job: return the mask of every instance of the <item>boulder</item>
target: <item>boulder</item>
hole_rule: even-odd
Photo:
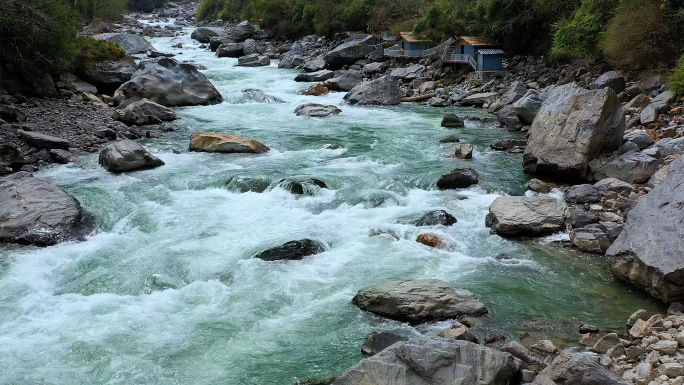
[[[380,72],[383,66],[383,62],[373,62],[367,64],[363,67],[362,71],[364,75],[369,76],[374,74]]]
[[[318,179],[312,178],[306,179],[283,179],[278,182],[277,186],[293,194],[298,195],[314,195],[322,189],[327,189],[328,187],[325,182]]]
[[[153,117],[161,121],[171,121],[179,119],[178,115],[172,110],[166,107],[145,98],[131,104],[138,106],[145,115]]]
[[[0,243],[13,243],[46,246],[69,240],[81,240],[96,229],[96,224],[92,216],[86,212],[75,198],[62,189],[43,180],[18,174],[0,179]]]
[[[576,352],[569,350],[565,350],[558,355],[547,368],[540,372],[532,383],[534,385],[629,385],[620,376],[599,364],[598,357],[592,355],[588,353]]]
[[[444,210],[434,210],[425,214],[421,217],[413,222],[414,225],[419,227],[426,226],[435,226],[439,225],[446,226],[450,226],[457,223],[457,219],[446,211]]]
[[[363,81],[363,75],[358,71],[348,70],[350,71],[341,71],[337,73],[335,77],[331,78],[329,82],[332,90],[340,92],[348,92]]]
[[[225,185],[226,189],[233,192],[240,193],[252,192],[261,193],[267,190],[271,183],[269,179],[261,177],[242,176],[238,175],[239,176],[234,176],[228,179]]]
[[[311,104],[299,105],[295,110],[295,114],[298,116],[322,117],[326,117],[339,114],[343,111],[336,107],[337,106],[316,104],[310,103]]]
[[[217,57],[221,58],[225,57],[234,58],[239,58],[244,56],[244,45],[240,43],[229,42],[220,44],[216,50]]]
[[[608,87],[612,89],[617,95],[626,89],[626,83],[625,78],[616,71],[609,71],[600,76],[591,86],[591,89],[600,89]]]
[[[298,82],[322,82],[326,80],[330,79],[334,77],[334,72],[329,70],[322,70],[317,72],[307,73],[302,73],[297,75],[294,80]]]
[[[451,189],[466,188],[479,183],[478,173],[473,168],[458,168],[449,173],[442,176],[437,183],[437,187],[440,189]]]
[[[260,154],[269,152],[269,148],[263,144],[253,139],[244,138],[229,134],[223,133],[196,132],[192,135],[189,150],[197,152],[239,153]]]
[[[510,104],[514,103],[523,97],[527,91],[527,87],[523,82],[519,81],[514,81],[504,95],[502,96],[501,101],[504,104]]]
[[[599,180],[607,178],[615,178],[631,184],[645,182],[658,170],[659,164],[657,160],[637,150],[632,150],[613,160],[599,169],[594,174],[594,179]]]
[[[54,149],[50,150],[50,155],[53,160],[57,163],[64,164],[72,163],[76,161],[76,159],[74,155],[68,151],[59,149]]]
[[[388,332],[374,332],[367,336],[361,349],[362,353],[371,356],[375,355],[381,352],[381,351],[394,344],[401,341],[407,341],[408,338],[392,333]]]
[[[108,94],[113,92],[124,83],[130,80],[137,68],[137,66],[133,58],[127,56],[118,60],[107,60],[98,62],[95,64],[87,67],[78,73],[84,79],[96,86],[99,92]]]
[[[293,51],[289,51],[281,56],[279,60],[278,68],[284,68],[291,69],[303,64],[304,64],[305,60],[303,56],[298,52]]]
[[[323,84],[322,83],[318,83],[313,85],[304,91],[304,95],[313,96],[320,96],[329,93],[329,89]]]
[[[132,103],[117,111],[116,110],[115,117],[116,119],[128,125],[145,125],[150,123],[150,116],[144,114],[140,106]]]
[[[456,135],[450,135],[446,137],[441,139],[440,138],[440,143],[446,144],[447,143],[456,143],[460,142],[460,138]]]
[[[514,110],[516,114],[521,121],[526,124],[532,124],[541,107],[543,102],[538,92],[534,90],[530,90],[519,100],[513,105]]]
[[[570,240],[573,245],[582,251],[593,253],[604,254],[611,244],[611,241],[605,233],[601,229],[595,228],[580,228],[578,229],[573,229],[570,234]]]
[[[270,65],[270,58],[266,56],[262,56],[258,54],[250,54],[248,55],[239,57],[238,60],[237,66],[252,67],[266,66]]]
[[[192,31],[191,38],[201,43],[209,43],[212,37],[218,37],[225,38],[226,36],[225,32],[222,28],[212,27],[200,27]]]
[[[382,384],[403,385],[450,384],[476,385],[505,385],[513,382],[519,370],[519,361],[509,354],[467,341],[447,339],[432,339],[421,337],[408,341],[398,342],[386,348],[379,353],[362,361],[333,382],[333,385],[378,385]]]
[[[486,93],[478,93],[468,96],[461,100],[461,104],[465,106],[483,106],[484,104],[488,104],[494,101],[498,97],[498,93],[494,92],[488,92]]]
[[[346,42],[341,44],[325,55],[324,58],[326,65],[331,68],[338,68],[347,64],[352,64],[361,59],[365,58],[371,51],[367,41],[363,40],[356,40],[354,41]]]
[[[680,157],[671,163],[669,175],[657,186],[639,200],[635,207],[628,213],[624,229],[608,250],[606,254],[609,259],[611,272],[619,279],[631,283],[665,302],[684,301],[684,259],[681,254],[684,249],[684,191],[684,157]]]
[[[263,91],[254,89],[246,89],[242,91],[242,96],[245,101],[249,101],[259,103],[285,103],[285,101],[279,98],[264,93]]]
[[[620,147],[625,128],[624,111],[612,89],[608,88],[589,91],[572,84],[568,84],[556,88],[550,92],[534,120],[529,132],[528,144],[524,152],[523,165],[525,172],[548,175],[573,180],[582,180],[588,177],[588,163],[602,152],[613,151]]]
[[[486,225],[495,233],[505,237],[528,236],[543,236],[565,230],[566,225],[565,221],[568,214],[567,206],[563,201],[547,196],[516,196],[514,197],[499,197],[493,202],[486,217]]]
[[[310,60],[306,60],[303,65],[302,68],[305,72],[315,72],[320,71],[324,69],[326,64],[323,56],[322,55]]]
[[[192,65],[179,62],[169,58],[161,58],[142,62],[131,79],[118,88],[114,96],[116,101],[120,104],[126,101],[137,101],[145,98],[164,106],[180,106],[217,104],[223,101],[222,97],[209,80]]]
[[[473,146],[470,144],[462,144],[464,145],[459,145],[453,148],[453,156],[460,159],[472,159],[473,151]]]
[[[19,136],[27,143],[32,146],[36,148],[43,149],[57,149],[68,150],[70,146],[68,140],[48,135],[35,132],[22,130],[18,130]]]
[[[126,139],[118,142],[107,144],[100,152],[98,162],[108,171],[118,173],[155,168],[164,165],[164,162],[151,154],[139,144],[131,140]]]
[[[583,184],[569,187],[565,194],[565,202],[584,204],[582,203],[595,203],[601,201],[601,194],[600,189],[590,184]]]
[[[454,128],[460,128],[465,126],[463,118],[458,116],[454,114],[446,114],[443,118],[441,122],[441,126],[443,127]]]
[[[384,76],[377,79],[359,84],[347,93],[344,98],[349,104],[366,105],[395,105],[401,103],[401,93],[395,79],[389,76]]]
[[[427,70],[425,66],[418,64],[413,64],[408,67],[400,68],[396,68],[391,71],[390,76],[396,78],[401,79],[405,81],[410,81],[423,76]]]
[[[443,250],[450,250],[446,243],[442,240],[440,236],[430,233],[419,234],[415,241],[429,247],[435,248]]]
[[[291,241],[277,247],[263,251],[253,256],[253,257],[267,261],[290,260],[300,260],[305,257],[322,253],[326,251],[326,247],[322,243],[309,239],[301,239],[303,240]]]
[[[462,289],[455,289],[446,283],[438,280],[409,280],[387,282],[381,285],[361,290],[357,294],[351,302],[361,309],[389,319],[416,324],[432,321],[450,319],[467,316],[481,316],[487,314],[487,309],[472,292]]]
[[[637,146],[641,151],[649,147],[655,143],[654,139],[644,131],[639,131],[634,134],[628,137],[627,140],[637,145]]]
[[[499,110],[496,115],[499,123],[508,129],[513,131],[517,131],[522,129],[524,125],[518,115],[517,111],[513,105],[506,105]]]
[[[94,39],[106,41],[108,43],[116,45],[122,48],[129,55],[142,53],[146,53],[149,51],[155,51],[154,47],[143,37],[137,34],[123,33],[105,33],[92,36]]]
[[[659,113],[666,113],[669,111],[670,107],[675,100],[677,95],[671,91],[664,91],[652,99],[651,100],[649,106],[655,109]]]
[[[534,178],[529,181],[527,186],[529,190],[543,194],[547,194],[551,192],[552,188],[550,184],[538,179]]]
[[[233,41],[238,42],[243,42],[253,35],[254,29],[252,25],[249,21],[242,21],[236,25],[225,28],[225,34],[227,38]]]

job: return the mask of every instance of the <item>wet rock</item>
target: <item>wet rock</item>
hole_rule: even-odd
[[[317,72],[307,73],[303,73],[299,74],[295,77],[295,81],[300,82],[321,82],[325,81],[334,77],[334,72],[329,70],[322,70]]]
[[[225,37],[225,32],[222,28],[210,27],[200,27],[196,29],[191,33],[191,38],[201,43],[209,43],[212,37]]]
[[[549,175],[570,180],[580,180],[588,178],[588,163],[602,152],[613,151],[621,146],[625,125],[624,118],[625,112],[611,88],[589,91],[572,84],[556,87],[549,93],[530,129],[528,144],[524,152],[523,166],[526,172]]]
[[[375,80],[361,83],[356,86],[345,95],[344,99],[350,104],[367,105],[395,105],[401,103],[401,94],[398,86],[396,80],[388,76],[384,76]]]
[[[568,214],[567,207],[564,202],[548,196],[540,196],[528,197],[519,196],[515,197],[499,197],[492,204],[486,217],[486,225],[495,233],[505,237],[526,236],[543,236],[564,230],[566,226],[565,221]]]
[[[552,364],[542,371],[535,379],[531,385],[559,385],[564,384],[571,385],[629,385],[615,373],[601,366],[595,357],[587,353],[574,352],[569,350],[565,350],[553,360]]]
[[[263,91],[254,89],[246,89],[242,91],[242,95],[245,100],[254,102],[259,103],[285,103],[285,101],[279,98],[264,93]]]
[[[462,99],[460,103],[465,106],[482,106],[485,104],[489,104],[495,100],[498,96],[498,93],[494,92],[490,92],[486,93],[479,93],[468,96],[466,98]]]
[[[329,89],[324,85],[320,83],[314,85],[310,87],[305,91],[304,92],[305,95],[314,96],[318,96],[326,94],[329,92]]]
[[[465,126],[463,118],[460,117],[454,114],[446,114],[442,120],[441,123],[442,128],[443,127],[454,128],[460,128]]]
[[[532,352],[519,343],[515,341],[511,341],[506,343],[500,350],[508,353],[517,358],[521,361],[521,366],[526,369],[531,370],[537,373],[544,369],[547,366],[544,362],[543,358]]]
[[[131,140],[127,139],[106,145],[100,152],[98,163],[108,171],[116,173],[126,172],[154,168],[164,165],[164,162],[151,154],[139,144]]]
[[[458,168],[449,173],[444,175],[438,180],[437,185],[438,189],[451,189],[466,188],[479,183],[478,173],[473,168]]]
[[[237,66],[249,67],[253,67],[266,66],[270,65],[270,57],[264,56],[257,54],[249,54],[251,55],[242,56],[238,58]]]
[[[123,33],[103,33],[105,34],[94,35],[93,38],[97,40],[102,40],[108,43],[116,45],[124,49],[128,55],[142,53],[146,53],[149,51],[155,51],[154,47],[143,37],[137,34]]]
[[[659,166],[658,161],[654,158],[635,150],[622,155],[599,169],[594,174],[595,180],[601,180],[607,178],[615,178],[631,184],[645,182],[657,171]]]
[[[680,157],[670,164],[670,173],[664,181],[639,200],[635,207],[628,214],[624,229],[606,253],[610,261],[610,269],[617,278],[633,284],[665,302],[684,301],[684,259],[681,258],[684,245],[684,209],[684,157]]]
[[[480,316],[487,313],[487,309],[471,291],[460,289],[455,289],[444,282],[436,280],[414,280],[412,281],[397,281],[387,282],[378,286],[360,290],[357,295],[353,298],[352,303],[362,309],[383,317],[414,324],[460,317],[465,316]]]
[[[601,229],[593,228],[580,228],[578,229],[573,229],[570,235],[570,240],[573,245],[582,251],[593,253],[604,254],[612,242]]]
[[[460,145],[453,148],[453,156],[460,159],[472,159],[473,151],[473,146],[469,144],[462,144],[464,145]]]
[[[535,178],[530,180],[527,185],[529,190],[544,194],[548,194],[551,190],[552,188],[550,184]]]
[[[338,46],[326,54],[324,58],[327,66],[334,69],[338,68],[346,64],[353,64],[358,60],[366,57],[371,52],[367,41],[363,40],[356,40],[349,42],[343,43]]]
[[[518,153],[524,151],[525,147],[527,144],[527,140],[517,139],[507,139],[505,140],[495,140],[490,146],[493,150],[498,151],[505,151],[511,153]]]
[[[70,146],[68,141],[64,139],[52,136],[34,132],[30,131],[19,130],[18,132],[20,137],[27,143],[32,146],[41,149],[57,149],[68,150]]]
[[[405,385],[414,384],[459,384],[502,385],[507,384],[517,375],[519,368],[519,362],[510,354],[466,341],[438,339],[423,338],[397,343],[387,348],[375,356],[369,357],[350,369],[334,382],[335,385],[356,385],[389,384]]]
[[[320,242],[309,239],[300,240],[288,242],[280,246],[260,252],[253,257],[267,261],[290,260],[300,260],[305,257],[322,253],[326,251],[325,246]]]
[[[334,384],[332,383],[341,376],[337,374],[338,375],[333,375],[328,377],[322,378],[310,378],[296,381],[293,385],[329,385]]]
[[[197,132],[192,135],[189,150],[199,152],[237,153],[263,154],[269,152],[269,148],[263,144],[253,139],[239,137],[234,135],[222,133]]]
[[[162,132],[172,132],[179,131],[180,129],[180,127],[173,123],[167,122],[165,122],[159,125],[159,130]]]
[[[457,219],[453,216],[444,210],[434,210],[427,213],[412,223],[417,227],[428,226],[435,226],[439,225],[446,226],[450,226],[457,223]]]
[[[500,109],[497,113],[497,118],[500,124],[508,129],[513,131],[517,131],[522,129],[524,125],[518,116],[514,106],[508,105]]]
[[[461,140],[460,139],[458,136],[454,135],[450,135],[440,140],[440,143],[457,143]]]
[[[112,93],[123,84],[131,79],[137,68],[137,65],[132,57],[127,56],[113,61],[111,60],[101,61],[80,71],[79,76],[96,86],[101,93]]]
[[[226,57],[231,58],[239,58],[244,56],[244,45],[240,43],[228,42],[219,45],[216,50],[217,57],[222,58]]]
[[[172,110],[166,107],[145,98],[144,98],[131,104],[139,106],[144,115],[151,116],[161,121],[171,121],[179,119],[178,115]]]
[[[243,176],[236,176],[229,178],[225,185],[228,190],[239,193],[254,192],[261,193],[265,191],[270,185],[270,180],[263,178]]]
[[[278,66],[280,68],[286,68],[291,69],[303,64],[305,60],[302,55],[293,51],[291,51],[286,53],[280,58]]]
[[[305,61],[302,67],[302,69],[306,72],[316,72],[324,69],[325,65],[325,61],[323,57],[324,56],[319,56],[315,58],[310,60]]]
[[[13,243],[46,246],[69,240],[81,240],[96,229],[96,224],[93,217],[84,210],[75,198],[62,189],[52,185],[43,180],[18,174],[0,179],[0,243]]]
[[[243,42],[252,36],[254,29],[252,25],[249,21],[242,21],[236,25],[225,28],[225,34],[228,39],[232,41],[239,42]]]
[[[142,62],[130,81],[123,84],[115,93],[115,100],[120,104],[126,101],[137,101],[145,98],[164,106],[179,106],[217,104],[223,100],[220,94],[207,78],[192,65],[181,63],[169,58],[161,58]]]
[[[73,154],[68,151],[67,151],[60,149],[54,149],[50,150],[50,155],[53,160],[57,163],[64,164],[72,163],[76,160]]]
[[[283,179],[278,182],[278,187],[279,187],[293,194],[298,195],[314,195],[322,189],[327,189],[328,187],[325,182],[318,179],[311,178],[309,179]]]
[[[363,75],[358,71],[354,71],[351,70],[347,71],[340,71],[341,73],[337,72],[335,77],[331,78],[329,82],[330,88],[334,91],[343,92],[347,92],[351,90],[363,81]]]
[[[416,238],[416,242],[417,242],[430,247],[439,249],[444,250],[449,250],[449,248],[446,244],[438,235],[430,233],[425,233],[420,235]]]
[[[361,349],[362,353],[371,356],[375,355],[381,352],[381,351],[394,344],[401,341],[408,341],[408,338],[393,333],[385,332],[374,332],[367,336]]]
[[[329,105],[325,105],[310,103],[311,104],[299,105],[295,110],[295,114],[298,116],[323,117],[326,117],[339,114],[343,111],[335,106]]]

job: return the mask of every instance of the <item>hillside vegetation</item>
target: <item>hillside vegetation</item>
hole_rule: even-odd
[[[401,30],[412,30],[436,42],[450,36],[467,35],[480,35],[492,38],[501,43],[509,54],[547,54],[555,60],[564,61],[587,58],[608,60],[618,67],[629,68],[655,67],[662,62],[672,66],[684,49],[684,0],[415,0],[204,0],[197,14],[198,20],[257,19],[267,28],[273,28],[281,37],[296,37],[314,33],[326,35],[344,31],[363,31],[396,33]]]

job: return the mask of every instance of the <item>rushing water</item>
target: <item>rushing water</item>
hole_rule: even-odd
[[[362,359],[359,349],[366,334],[384,329],[405,334],[438,332],[446,322],[417,328],[371,316],[352,306],[350,300],[359,289],[389,280],[431,278],[474,291],[491,310],[490,322],[477,331],[521,337],[521,333],[540,333],[574,341],[578,323],[592,323],[604,328],[620,328],[630,313],[639,308],[662,310],[654,302],[612,278],[603,260],[551,243],[561,236],[535,241],[510,241],[490,234],[483,221],[489,205],[499,194],[523,195],[528,177],[522,173],[520,156],[494,152],[487,147],[493,140],[514,136],[492,124],[468,120],[465,129],[445,130],[438,125],[446,110],[404,105],[388,108],[351,107],[344,103],[340,92],[314,98],[296,94],[308,85],[292,81],[297,72],[275,68],[239,68],[234,59],[217,59],[186,37],[152,41],[162,51],[179,53],[178,60],[193,60],[208,67],[205,73],[227,99],[220,105],[179,109],[182,130],[143,144],[167,164],[157,169],[120,175],[109,174],[97,165],[97,155],[83,155],[75,165],[53,167],[35,175],[68,189],[99,219],[100,231],[85,242],[63,244],[47,248],[5,247],[0,253],[0,384],[291,384],[295,379],[339,373]],[[193,153],[186,151],[192,131],[227,132],[256,139],[271,147],[272,152],[260,156]],[[299,261],[271,263],[251,258],[258,251],[303,237],[325,241],[330,251]],[[480,186],[460,191],[439,191],[433,186],[441,174],[468,164],[480,173]],[[313,196],[297,197],[273,186],[285,177],[316,177],[331,187]],[[402,219],[435,209],[446,209],[459,219],[454,227],[419,228],[401,223]],[[319,120],[293,115],[296,105],[308,102],[335,104],[344,111],[339,116]],[[457,133],[463,142],[475,145],[474,159],[466,161],[443,157],[448,145],[439,145],[439,138]],[[264,193],[228,191],[223,184],[233,176],[260,178],[272,185]],[[242,103],[241,89],[255,88],[288,101],[284,104]],[[422,232],[439,233],[453,248],[452,252],[431,249],[413,241]],[[375,230],[387,230],[400,237],[368,236]],[[474,110],[450,109],[458,114],[483,114]],[[340,145],[340,150],[323,149],[326,144]],[[170,48],[180,40],[184,50]],[[510,259],[495,258],[504,252]]]

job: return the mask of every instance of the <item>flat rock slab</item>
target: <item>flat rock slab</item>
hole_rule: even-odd
[[[32,244],[42,246],[52,245],[66,240],[82,239],[96,229],[96,224],[92,216],[86,213],[75,198],[62,189],[40,179],[16,175],[0,179],[0,243]]]
[[[221,133],[196,132],[191,136],[190,151],[203,152],[236,153],[245,153],[258,154],[267,153],[270,149],[262,143],[252,139],[244,138],[229,134]]]
[[[638,201],[636,205],[628,214],[624,229],[607,251],[606,255],[610,260],[610,269],[617,278],[633,284],[665,302],[684,302],[684,157],[680,157],[671,163],[669,175],[657,186]]]
[[[562,201],[551,197],[543,196],[528,197],[518,196],[516,197],[500,197],[495,200],[490,207],[486,219],[486,225],[499,235],[511,237],[520,236],[543,236],[564,230],[566,226],[565,222],[568,211],[566,204]]]
[[[495,92],[488,93],[479,93],[471,95],[461,100],[461,104],[465,106],[477,105],[481,106],[485,104],[485,103],[489,103],[495,100],[499,95]]]
[[[443,281],[435,280],[389,281],[381,285],[361,290],[353,299],[352,303],[362,309],[387,318],[413,324],[456,318],[466,316],[479,316],[487,314],[488,310],[482,302],[470,291],[463,289],[455,289]]]
[[[69,143],[67,140],[60,138],[30,131],[19,130],[19,134],[22,139],[30,145],[37,148],[42,149],[56,149],[69,150]]]
[[[379,353],[360,362],[334,381],[332,385],[425,385],[429,384],[495,385],[505,385],[514,379],[520,369],[520,362],[510,354],[470,342],[457,340],[431,339],[422,337],[403,342],[398,342],[386,348]]]

